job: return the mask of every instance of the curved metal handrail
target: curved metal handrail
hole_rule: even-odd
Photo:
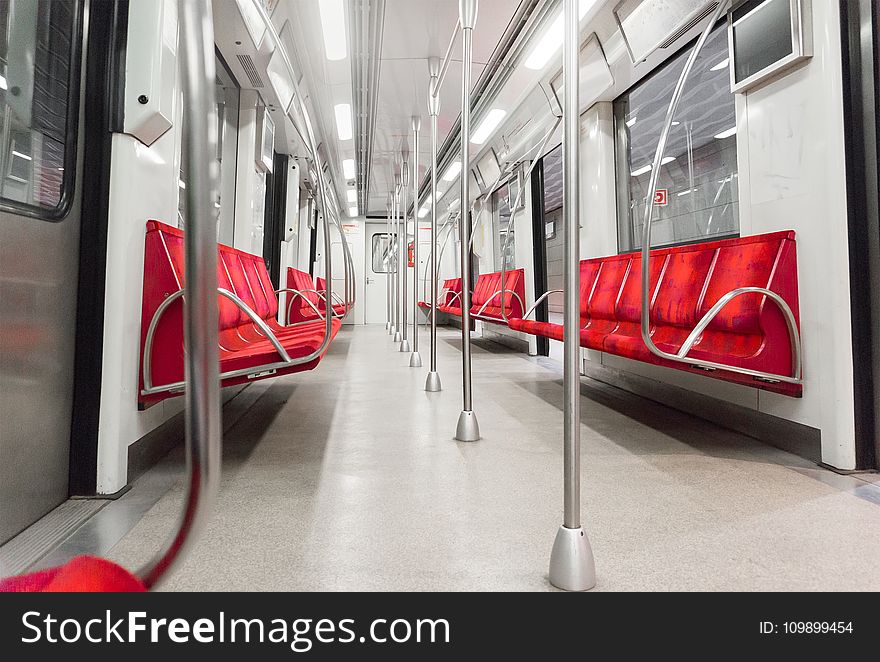
[[[318,315],[319,319],[324,320],[324,316],[313,302],[312,302],[304,295],[310,291],[308,290],[303,291],[291,288],[282,288],[275,291],[276,296],[281,293],[290,293],[294,294],[287,303],[285,315],[285,325],[290,325],[290,315],[292,306],[297,297],[301,297],[314,311]]]
[[[212,212],[218,174],[213,159],[216,154],[217,114],[214,98],[214,37],[209,3],[203,0],[180,0],[178,4],[181,67],[184,93],[187,99],[182,115],[188,128],[182,143],[188,188],[186,194],[191,226],[184,239],[186,277],[183,291],[187,292],[193,304],[184,316],[184,337],[191,347],[185,358],[185,385],[189,386],[186,393],[185,442],[187,461],[187,487],[182,517],[170,541],[137,574],[146,589],[155,588],[181,560],[187,548],[205,525],[219,489],[222,429],[220,405],[218,306],[209,284],[216,278],[217,251],[215,218]]]
[[[800,383],[802,374],[800,337],[797,328],[797,321],[788,303],[777,293],[765,288],[757,287],[742,287],[731,291],[720,298],[701,319],[682,345],[677,355],[680,358],[685,358],[701,335],[713,320],[730,301],[740,296],[753,293],[765,296],[779,307],[785,319],[787,326],[792,347],[792,383]],[[701,361],[700,365],[707,365]]]
[[[683,95],[685,85],[697,59],[715,25],[727,10],[731,0],[721,0],[717,6],[686,62],[675,88],[669,105],[652,167],[647,193],[642,242],[641,315],[641,333],[643,341],[650,352],[659,358],[702,368],[719,369],[754,377],[760,380],[802,384],[800,338],[795,318],[787,303],[777,294],[765,288],[739,288],[725,294],[700,321],[677,354],[666,352],[657,347],[650,334],[650,244],[654,207],[653,201],[658,186],[660,171],[674,116]],[[702,361],[686,357],[699,335],[724,306],[735,297],[751,292],[758,293],[768,297],[779,306],[786,318],[792,343],[793,376],[779,375],[719,363]]]
[[[516,233],[509,230],[513,226],[516,215],[520,205],[525,184],[530,178],[533,171],[540,159],[540,156],[533,160],[523,178],[523,184],[519,187],[515,204],[511,206],[508,198],[508,204],[511,208],[511,216],[508,222],[508,232],[505,234],[503,243],[501,247],[501,282],[506,284],[506,253],[510,238]],[[541,144],[541,148],[537,154],[543,155],[547,144],[564,117],[558,116],[550,130],[545,136]],[[509,322],[506,312],[502,306],[502,314],[505,322]]]
[[[503,289],[497,291],[486,301],[475,315],[475,317],[480,317],[484,311],[497,296],[501,295],[501,307],[503,317],[506,323],[507,318],[504,314],[506,307],[504,301],[504,293],[510,293],[519,301],[522,311],[525,307],[521,297],[517,293],[512,290],[507,289]]]
[[[185,382],[177,382],[173,385],[153,386],[152,381],[152,354],[154,337],[157,326],[162,317],[173,302],[184,296],[185,290],[178,290],[162,302],[154,314],[149,326],[145,343],[143,363],[144,390],[140,391],[142,395],[150,395],[179,389]],[[217,288],[217,293],[230,300],[251,319],[258,328],[265,336],[282,359],[281,363],[292,366],[307,363],[313,359],[306,357],[292,359],[267,323],[241,299],[233,293],[223,288]],[[262,370],[261,366],[256,366],[244,370],[244,374],[250,374]],[[222,373],[221,380],[227,378],[231,373]]]
[[[279,34],[271,20],[262,0],[252,0],[252,5],[261,18],[267,33],[271,38],[286,67],[290,81],[293,87],[294,97],[299,106],[299,111],[305,131],[300,128],[297,120],[290,111],[291,106],[283,110],[303,139],[315,166],[318,192],[320,197],[321,212],[323,219],[325,260],[324,266],[328,292],[332,292],[332,257],[330,237],[330,208],[326,182],[324,179],[318,147],[311,121],[299,84],[299,78]],[[328,314],[325,318],[325,329],[321,345],[301,362],[306,363],[319,358],[326,352],[333,335],[332,318]]]
[[[446,237],[444,238],[442,242],[438,241],[437,244],[440,248],[437,258],[438,265],[440,264],[446,246],[454,228],[453,222],[458,217],[450,213],[450,215],[437,233],[438,237],[442,232],[447,231]],[[423,300],[427,301],[427,288],[428,276],[427,271],[423,277]],[[429,261],[433,252],[437,246],[432,246],[431,252],[429,252]]]
[[[558,289],[550,290],[541,295],[528,310],[524,314],[522,319],[526,319],[536,310],[539,305],[551,295],[557,293],[564,293],[564,290]]]

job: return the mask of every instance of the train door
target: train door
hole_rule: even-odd
[[[386,223],[365,223],[365,308],[365,324],[384,324],[387,320],[386,314],[387,298],[387,274],[389,267],[387,260],[391,246],[390,236],[386,231]]]
[[[80,233],[82,169],[79,165],[79,116],[82,39],[82,4],[73,0],[12,0],[0,3],[0,241],[0,475],[0,544],[6,541],[64,501],[68,495],[69,452],[74,375],[74,356]]]

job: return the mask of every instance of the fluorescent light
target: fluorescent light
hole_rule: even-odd
[[[563,13],[560,12],[530,53],[525,62],[525,67],[534,70],[542,70],[550,59],[554,56],[561,46],[564,38],[564,20]]]
[[[679,126],[681,123],[678,121],[673,121],[671,124],[671,126]]]
[[[689,189],[678,193],[677,196],[680,197],[693,193],[694,189]]]
[[[729,67],[729,57],[710,68],[710,71],[719,71]]]
[[[489,112],[483,121],[472,135],[470,141],[471,143],[480,145],[485,143],[488,138],[496,129],[506,115],[506,111],[501,109],[493,108]]]
[[[336,120],[337,132],[339,140],[344,141],[352,139],[353,135],[351,105],[347,103],[341,103],[334,106]]]
[[[184,190],[186,189],[186,185],[184,181],[181,178],[180,180],[179,178],[178,183],[179,188]]]
[[[343,0],[319,0],[319,8],[326,56],[328,60],[335,61],[346,59],[347,53],[345,14]]]
[[[31,156],[14,150],[11,151],[12,155],[28,161],[32,161],[33,160]]]
[[[718,134],[713,137],[720,140],[734,136],[737,132],[737,127],[735,126]]]
[[[347,192],[347,198],[348,202],[352,203],[356,203],[357,201],[357,191],[354,189],[348,189]]]
[[[561,10],[531,52],[525,62],[526,67],[533,70],[542,70],[562,46],[564,39],[564,14]],[[582,19],[589,9],[596,4],[597,0],[579,0],[579,19]]]
[[[0,75],[0,89],[5,90],[9,89],[8,88],[7,81],[5,77],[6,76]]]
[[[630,127],[634,126],[636,124],[638,117],[634,117],[626,121],[626,126]]]
[[[451,182],[455,180],[458,176],[461,171],[462,165],[461,161],[456,161],[451,164],[445,173],[442,177],[443,181]]]
[[[346,180],[351,180],[355,179],[356,175],[356,170],[355,163],[353,159],[346,159],[342,161],[343,174]]]
[[[653,164],[648,164],[636,170],[631,172],[631,177],[636,177],[650,172],[653,168]],[[662,158],[661,165],[665,165],[672,162],[677,160],[676,157],[670,157]]]
[[[356,206],[350,206],[348,210],[349,217],[356,217],[358,214],[358,207]]]

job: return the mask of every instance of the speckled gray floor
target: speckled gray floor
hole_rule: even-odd
[[[457,443],[451,438],[460,408],[460,363],[455,331],[442,329],[438,355],[445,392],[427,395],[422,389],[426,371],[407,368],[409,355],[397,352],[381,326],[344,330],[323,363],[312,373],[261,382],[247,389],[246,407],[225,434],[222,490],[213,520],[165,590],[548,590],[547,565],[555,531],[561,522],[562,486],[561,375],[552,363],[479,341],[474,350],[474,402],[484,439],[474,444]],[[840,476],[751,439],[586,379],[583,386],[583,509],[596,560],[599,590],[751,590],[880,589],[880,486],[867,479]],[[179,480],[110,551],[109,556],[131,568],[138,568],[161,544],[177,522],[183,491]],[[173,456],[154,471],[180,470]],[[427,336],[423,336],[423,358],[428,359]]]

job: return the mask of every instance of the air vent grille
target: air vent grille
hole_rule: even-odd
[[[237,58],[243,69],[248,79],[254,88],[264,88],[264,83],[256,68],[254,61],[248,54],[237,54]]]
[[[659,48],[665,49],[676,43],[676,41],[710,15],[717,7],[718,2],[712,2],[701,12],[668,37],[665,41],[660,44]]]

